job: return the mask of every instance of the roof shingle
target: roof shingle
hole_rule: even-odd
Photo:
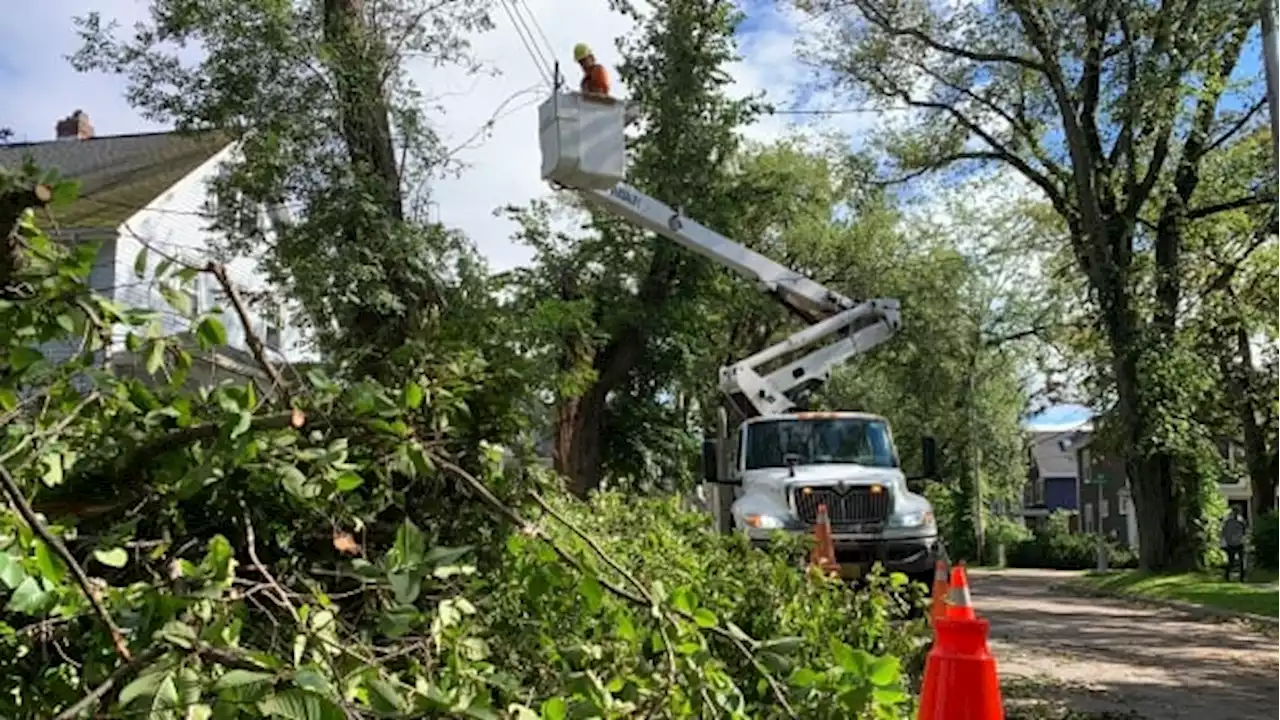
[[[115,228],[230,143],[223,133],[209,132],[186,134],[163,132],[5,145],[0,145],[0,167],[19,169],[29,154],[40,170],[56,169],[63,178],[78,180],[79,198],[68,206],[57,210],[57,221],[64,227],[87,228]]]

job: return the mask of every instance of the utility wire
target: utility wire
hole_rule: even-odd
[[[556,55],[555,48],[543,30],[533,11],[529,6],[526,0],[513,0],[518,13],[520,7],[523,6],[524,10],[541,40],[550,57],[555,59]],[[553,86],[559,82],[560,77],[552,77]],[[556,68],[556,63],[551,63],[552,67]]]
[[[512,23],[522,43],[537,67],[545,82],[550,85],[554,82],[550,68],[541,52],[535,49],[536,43],[530,30],[521,18],[513,10],[514,0],[501,0],[500,4]]]

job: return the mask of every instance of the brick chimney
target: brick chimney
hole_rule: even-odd
[[[55,129],[58,139],[77,139],[82,140],[92,138],[94,133],[93,128],[88,115],[78,109],[69,116],[57,122]]]

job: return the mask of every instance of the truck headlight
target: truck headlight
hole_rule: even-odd
[[[753,514],[749,514],[744,517],[746,525],[751,528],[764,530],[783,529],[786,527],[786,522],[782,519],[774,516]]]
[[[934,525],[934,517],[932,512],[927,510],[916,511],[899,514],[895,514],[892,518],[890,524],[895,527],[906,528],[915,528],[928,527]]]

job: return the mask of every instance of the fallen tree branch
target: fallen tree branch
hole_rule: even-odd
[[[100,601],[93,589],[85,571],[58,537],[51,533],[39,519],[26,500],[14,478],[4,466],[0,464],[0,481],[14,506],[29,526],[65,563],[96,613],[110,633],[116,653],[128,663],[132,658],[122,633]]]
[[[271,382],[273,392],[277,390],[285,395],[284,399],[286,403],[290,402],[287,387],[275,366],[267,357],[265,345],[253,328],[246,305],[228,275],[225,266],[211,262],[205,266],[205,270],[213,275],[232,304],[235,312],[243,328],[246,340],[252,354]]]
[[[581,562],[561,547],[542,529],[526,520],[492,493],[486,485],[472,474],[449,460],[436,456],[435,461],[438,465],[459,478],[494,510],[509,520],[524,532],[547,543],[556,554],[582,574],[588,572]],[[729,641],[757,671],[769,686],[775,698],[789,717],[797,717],[787,698],[785,691],[774,676],[757,658],[743,640],[726,629],[717,625],[709,629],[712,633]],[[646,609],[658,607],[646,589],[641,588],[641,595],[630,591],[607,578],[594,574],[600,585],[616,596]],[[622,574],[634,585],[641,587],[639,581],[605,553],[594,541],[587,539],[588,545],[607,564]],[[586,533],[558,513],[553,512],[535,492],[534,500],[555,519],[564,525],[581,538],[586,538]],[[692,615],[678,610],[671,611],[689,622],[696,622]]]

